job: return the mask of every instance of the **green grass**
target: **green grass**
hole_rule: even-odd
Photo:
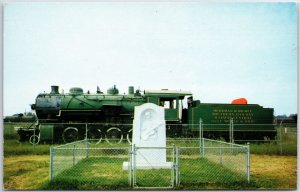
[[[123,161],[127,161],[126,152],[121,154],[123,158],[108,157],[102,158],[91,158],[87,161],[83,161],[79,163],[73,168],[68,170],[55,178],[52,183],[49,183],[49,152],[50,144],[41,144],[34,146],[26,142],[21,143],[17,141],[17,135],[13,130],[13,126],[9,124],[4,126],[4,185],[5,189],[32,190],[39,190],[43,189],[52,190],[133,190],[128,187],[128,172],[122,170],[121,166]],[[250,143],[251,154],[259,154],[255,157],[262,160],[260,161],[261,167],[257,168],[251,177],[251,182],[249,183],[231,171],[217,164],[207,162],[203,159],[182,159],[181,181],[181,185],[174,189],[185,190],[197,190],[201,189],[205,190],[214,189],[255,190],[260,189],[296,189],[296,176],[291,177],[290,173],[295,172],[296,168],[290,167],[282,177],[281,176],[286,168],[280,171],[279,175],[275,175],[273,171],[266,172],[265,167],[271,167],[275,169],[281,166],[280,162],[285,158],[294,158],[297,154],[297,137],[296,133],[283,133],[283,154],[284,156],[275,156],[280,154],[280,145],[274,142],[266,143]],[[162,187],[169,185],[170,175],[170,170],[165,170],[148,172],[142,170],[138,170],[139,178],[145,178],[137,180],[139,186],[161,183]],[[199,142],[195,141],[170,141],[167,146],[177,145],[175,146],[198,146]],[[105,148],[122,147],[128,147],[128,143],[124,142],[118,145],[110,145],[103,140],[100,145],[90,144],[90,147],[101,147]],[[251,169],[253,172],[258,161],[256,158],[255,162],[251,162]],[[207,165],[201,167],[196,163],[201,161]],[[108,156],[107,152],[102,152],[97,155]],[[265,162],[270,157],[274,157],[274,161]],[[285,167],[290,164],[296,164],[288,161],[283,166]],[[107,175],[108,172],[113,172],[113,175]],[[266,157],[265,155],[272,155]],[[221,172],[223,174],[216,174]],[[141,176],[146,175],[146,177]]]
[[[280,145],[275,143],[266,143],[264,144],[251,144],[250,147],[251,154],[272,155],[281,155],[281,152]],[[297,154],[297,145],[295,144],[288,144],[284,143],[282,147],[282,155],[291,155],[296,156]]]
[[[115,189],[122,190],[126,190],[130,189],[128,185],[128,170],[122,170],[122,163],[127,160],[127,158],[101,157],[102,158],[91,157],[91,158],[83,160],[71,168],[66,170],[55,176],[54,180],[43,187],[43,189],[50,190],[85,190],[89,189],[98,190],[108,190],[106,189],[115,190]],[[181,183],[178,189],[206,189],[213,186],[226,186],[230,189],[238,189],[242,187],[246,187],[251,188],[252,185],[247,184],[245,175],[234,172],[222,166],[222,165],[213,163],[204,158],[198,158],[196,159],[182,159],[181,164]],[[137,180],[137,186],[142,187],[166,187],[170,186],[171,178],[171,170],[163,169],[158,170],[136,170]]]
[[[131,190],[128,184],[128,171],[122,170],[122,162],[127,161],[127,158],[97,157],[91,157],[91,158],[83,160],[71,168],[64,171],[56,176],[54,180],[42,186],[42,190],[123,190]],[[213,163],[204,158],[188,159],[184,157],[181,161],[181,180],[180,185],[174,188],[176,190],[197,190],[220,189],[234,190],[267,189],[273,189],[278,187],[278,180],[271,178],[252,178],[250,183],[247,182],[244,174],[234,172],[231,170],[226,168],[219,164]],[[159,186],[160,187],[165,187],[170,186],[171,177],[170,174],[170,170],[162,169],[160,170],[137,170],[137,186],[143,188]]]
[[[277,136],[278,140],[276,143],[276,141],[272,141],[263,143],[250,143],[250,150],[252,154],[257,154],[272,155],[297,155],[297,133],[294,129],[296,128],[289,128],[289,130],[293,130],[294,131],[290,132],[285,133],[283,130],[282,137],[282,154],[281,153],[281,149],[279,131]]]
[[[8,156],[23,155],[40,155],[49,154],[50,146],[52,145],[44,145],[46,144],[41,145],[37,145],[33,146],[32,144],[25,142],[20,142],[16,140],[6,140],[8,139],[4,140],[4,156]]]
[[[29,144],[20,144],[16,141],[8,140],[5,146],[6,150],[10,155],[5,155],[4,176],[5,189],[29,189],[38,190],[38,189],[57,190],[131,190],[128,186],[128,172],[122,170],[122,162],[127,161],[127,155],[119,151],[113,155],[105,152],[101,153],[96,152],[90,153],[91,159],[82,161],[73,168],[57,176],[52,183],[49,183],[49,145],[38,145],[35,152],[41,155],[33,155],[32,146]],[[195,159],[192,154],[182,154],[181,165],[181,185],[175,189],[183,190],[230,189],[294,189],[295,187],[292,180],[290,185],[286,185],[289,173],[296,170],[292,168],[286,172],[284,177],[280,178],[270,172],[265,175],[265,166],[274,167],[280,166],[280,161],[284,160],[285,156],[277,156],[281,158],[275,161],[276,156],[268,156],[275,159],[266,163],[267,156],[262,156],[260,163],[262,168],[256,167],[255,174],[251,175],[251,182],[247,183],[243,176],[234,173],[230,170],[201,158]],[[137,173],[139,177],[137,181],[138,186],[152,185],[160,182],[160,186],[168,186],[170,178],[170,170],[160,171],[149,171],[138,170]],[[250,169],[254,171],[257,159],[260,155],[256,155],[253,162]],[[96,158],[91,156],[100,156],[103,158]],[[109,175],[110,171],[113,175]]]
[[[4,183],[3,189],[8,190],[36,190],[41,189],[42,186],[49,181],[49,155],[15,155],[13,156],[8,156],[4,157],[3,164],[3,185]]]
[[[128,182],[128,171],[122,170],[122,166],[123,162],[129,160],[126,158],[121,158],[103,157],[99,158],[91,157],[89,159],[85,159],[76,164],[75,166],[62,172],[55,176],[54,180],[43,187],[43,189],[50,190],[85,190],[89,189],[98,190],[104,190],[111,189],[109,190],[120,189],[129,189]]]
[[[4,155],[33,154],[49,154],[49,144],[40,144],[36,146],[33,153],[33,146],[28,143],[29,142],[18,143],[18,145],[12,145],[12,142],[17,142],[18,136],[14,128],[20,126],[27,127],[32,123],[22,123],[18,122],[12,123],[4,122],[4,137],[5,141],[4,146]],[[287,127],[289,128],[282,127],[282,155],[297,155],[297,128],[293,127]],[[276,142],[272,141],[271,142],[265,141],[267,142],[250,142],[251,155],[252,154],[279,155],[281,154],[281,150],[280,141]],[[171,147],[174,143],[175,146],[184,146],[195,147],[199,146],[199,141],[195,140],[189,140],[191,139],[186,140],[182,139],[183,140],[171,140],[171,139],[167,141],[167,146]],[[90,147],[101,147],[105,148],[114,147],[128,147],[129,143],[125,141],[125,138],[121,143],[116,145],[112,145],[106,142],[104,138],[100,144],[91,144]],[[281,129],[277,128],[277,137],[279,141],[280,135],[280,130]],[[9,149],[7,149],[11,146],[15,146]]]
[[[105,158],[96,160],[95,158],[88,161],[81,161],[74,169],[70,169],[66,172],[61,174],[61,179],[56,178],[51,184],[49,181],[49,155],[20,155],[16,156],[4,157],[4,190],[11,190],[80,190],[133,190],[128,187],[126,174],[129,172],[121,170],[121,164],[127,158]],[[225,180],[222,182],[218,181],[224,176],[220,175],[215,175],[213,169],[218,169],[218,165],[207,164],[200,169],[195,169],[195,162],[189,161],[184,162],[187,166],[181,167],[189,173],[182,172],[185,179],[181,181],[181,185],[173,190],[218,190],[276,190],[280,189],[285,190],[295,190],[297,186],[297,160],[295,156],[267,156],[255,155],[251,162],[251,181],[249,185],[246,181],[225,182],[231,177],[225,174]],[[215,179],[205,182],[201,176],[201,169],[207,176]],[[108,171],[113,171],[119,178],[113,180],[110,175],[103,173]],[[102,165],[98,166],[99,163],[104,165],[105,169],[101,172]],[[84,175],[86,179],[79,178],[80,175]],[[272,169],[266,170],[266,165]],[[285,168],[280,168],[283,163]],[[190,166],[191,162],[194,166]],[[89,167],[84,166],[89,164]],[[110,183],[111,179],[114,182]],[[211,169],[213,172],[209,172]],[[230,170],[228,173],[231,174]]]
[[[15,127],[25,127],[25,128],[30,126],[33,123],[17,122],[5,122],[3,125],[4,130],[3,135],[4,135],[4,139],[18,139],[19,137],[16,131],[15,132]]]
[[[181,185],[178,187],[181,189],[206,189],[218,187],[222,186],[227,189],[238,189],[243,186],[245,189],[245,186],[249,187],[249,184],[247,182],[245,173],[238,172],[234,172],[231,170],[226,168],[220,164],[210,162],[206,158],[202,158],[192,159],[184,158],[180,160],[181,170]]]

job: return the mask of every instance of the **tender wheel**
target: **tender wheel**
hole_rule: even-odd
[[[29,138],[29,142],[32,144],[38,144],[40,140],[40,137],[37,135],[33,135]]]
[[[65,129],[62,135],[63,139],[64,142],[67,143],[72,142],[78,140],[78,129],[74,127],[69,127]]]
[[[88,139],[91,141],[88,141],[92,144],[99,144],[102,140],[102,133],[100,128],[92,128],[94,129],[90,129],[88,132]]]
[[[127,136],[126,137],[129,144],[133,143],[132,142],[132,129],[131,129],[127,132]]]
[[[109,144],[113,145],[118,144],[123,140],[123,136],[121,130],[119,128],[115,127],[113,127],[109,128],[106,132],[106,136],[105,139]]]

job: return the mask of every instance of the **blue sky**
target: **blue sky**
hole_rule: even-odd
[[[31,110],[29,104],[35,103],[35,96],[43,91],[50,92],[50,85],[57,85],[66,92],[72,87],[82,87],[86,91],[96,92],[97,84],[104,91],[115,84],[119,89],[121,93],[127,92],[128,86],[140,87],[141,90],[154,89],[171,89],[192,91],[194,98],[206,103],[230,103],[233,99],[244,97],[248,99],[248,103],[253,103],[268,107],[274,108],[275,115],[297,113],[297,7],[295,3],[249,3],[157,2],[123,2],[79,3],[14,3],[6,4],[4,8],[4,64],[3,77],[4,91],[3,110],[4,116]]]

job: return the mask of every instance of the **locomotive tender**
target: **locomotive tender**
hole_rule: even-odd
[[[31,105],[32,110],[35,110],[38,120],[34,129],[31,129],[31,134],[34,132],[37,142],[69,142],[87,137],[92,139],[96,139],[99,143],[103,138],[112,143],[115,142],[120,143],[124,138],[130,141],[132,132],[132,123],[134,116],[134,107],[147,103],[152,103],[165,107],[165,117],[168,137],[191,137],[199,135],[199,120],[202,119],[203,125],[203,133],[204,137],[222,137],[228,140],[229,134],[229,125],[231,119],[234,123],[235,139],[262,139],[265,137],[274,138],[276,133],[273,123],[273,108],[264,108],[256,104],[226,104],[202,103],[198,100],[193,100],[192,93],[187,91],[174,91],[165,89],[159,90],[145,90],[143,93],[139,90],[134,91],[134,87],[130,86],[128,90],[128,94],[119,94],[119,90],[115,86],[109,89],[105,95],[97,86],[97,91],[94,95],[89,92],[84,93],[82,88],[75,87],[70,89],[69,93],[63,94],[59,93],[58,86],[51,86],[51,93],[42,93],[37,96],[35,104]],[[20,140],[24,140],[26,130],[23,129],[18,131],[20,136]],[[183,102],[188,104],[184,107]]]

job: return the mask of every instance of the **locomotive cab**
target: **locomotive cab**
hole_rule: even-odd
[[[184,121],[183,117],[183,106],[182,102],[186,95],[187,96],[193,95],[189,92],[185,91],[175,91],[163,89],[164,90],[145,90],[145,97],[147,98],[147,102],[156,104],[165,108],[165,120],[169,123],[173,123],[180,122]]]

